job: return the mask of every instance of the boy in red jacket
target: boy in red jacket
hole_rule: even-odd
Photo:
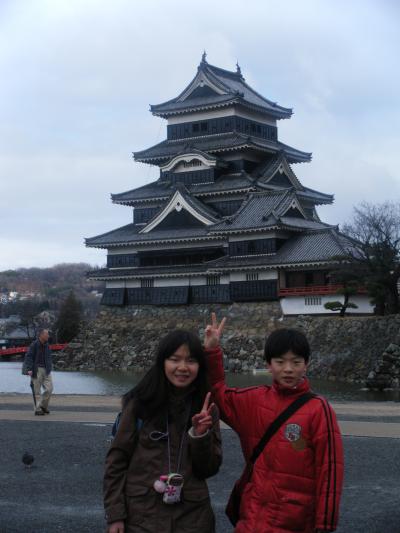
[[[244,489],[240,505],[239,520],[235,529],[235,533],[320,533],[336,531],[343,479],[343,452],[341,436],[333,409],[323,397],[315,396],[293,414],[272,437],[255,463],[250,480]],[[244,457],[248,461],[254,449],[270,424],[298,397],[310,391],[310,384],[305,376],[311,349],[303,333],[292,329],[278,329],[267,338],[265,346],[265,358],[273,379],[273,384],[246,388],[230,388],[225,384],[222,351],[219,345],[225,319],[218,325],[214,312],[211,325],[207,326],[205,334],[205,348],[208,355],[209,375],[215,402],[221,411],[221,417],[239,436]]]

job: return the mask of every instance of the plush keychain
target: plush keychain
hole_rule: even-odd
[[[181,501],[181,493],[184,482],[183,475],[176,473],[172,473],[168,475],[163,475],[157,480],[155,482],[153,486],[156,492],[163,494],[163,502],[167,504],[173,504],[177,503]]]

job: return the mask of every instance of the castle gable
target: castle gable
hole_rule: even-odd
[[[156,228],[169,227],[179,227],[186,228],[188,223],[192,227],[208,226],[215,223],[217,219],[211,210],[199,201],[182,192],[182,188],[176,191],[167,204],[139,233],[148,233]]]

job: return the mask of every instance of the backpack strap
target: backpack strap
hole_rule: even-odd
[[[250,458],[250,463],[254,464],[259,456],[262,452],[270,440],[273,436],[280,428],[293,414],[310,400],[317,396],[311,392],[307,392],[299,397],[290,404],[285,410],[281,412],[275,420],[270,424],[265,433],[259,442],[254,449],[252,454]]]
[[[115,438],[120,422],[122,412],[119,412],[117,415],[112,427],[111,432],[111,439]],[[143,425],[143,419],[139,418],[135,418],[135,428],[137,432],[141,432],[140,431]]]

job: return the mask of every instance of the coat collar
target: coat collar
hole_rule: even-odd
[[[302,381],[296,386],[292,388],[283,387],[278,383],[275,380],[272,385],[272,389],[278,394],[282,396],[290,397],[294,398],[303,394],[310,391],[310,384],[308,378],[304,377]]]

